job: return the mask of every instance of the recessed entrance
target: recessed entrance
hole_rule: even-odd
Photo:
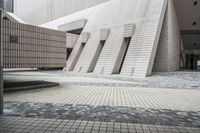
[[[200,61],[200,33],[196,32],[191,32],[193,33],[188,32],[186,33],[182,33],[182,39],[181,50],[182,48],[181,53],[181,67],[182,69],[193,70],[197,70],[197,63],[199,59]]]
[[[175,9],[176,11],[176,16],[178,20],[178,24],[180,29],[181,37],[180,61],[180,68],[183,70],[193,70],[193,71],[197,70],[197,62],[200,58],[200,14],[199,15],[200,7],[199,0],[173,0]]]
[[[131,39],[131,37],[126,37],[128,38],[124,38],[123,42],[120,49],[116,62],[113,70],[112,74],[120,74],[123,66],[124,62],[128,49]]]
[[[73,48],[67,48],[67,55],[66,59],[68,60],[68,59],[72,52]]]
[[[98,60],[100,56],[104,46],[105,42],[106,41],[100,41],[100,42],[95,53],[92,61],[88,70],[89,73],[94,71],[95,68]]]
[[[80,46],[78,51],[76,55],[70,68],[69,71],[73,71],[78,61],[83,50],[85,46],[85,43],[82,43]]]

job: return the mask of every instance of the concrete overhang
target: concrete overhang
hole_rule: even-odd
[[[10,21],[18,23],[27,24],[27,23],[15,15],[15,14],[7,12],[4,12],[3,17],[2,15],[3,19],[11,20]]]
[[[87,21],[86,19],[80,19],[82,20],[73,21],[69,23],[68,23],[58,26],[58,30],[59,30],[69,33],[76,34],[80,34],[85,25],[86,25]]]
[[[100,40],[103,41],[107,40],[108,37],[110,33],[110,29],[101,29],[100,32]]]
[[[200,0],[173,0],[174,2],[176,13],[178,20],[178,21],[180,28],[181,31],[189,31],[193,30],[196,31],[200,30]]]
[[[124,25],[124,35],[125,39],[127,37],[132,37],[134,33],[135,27],[135,25],[133,24],[128,24]]]

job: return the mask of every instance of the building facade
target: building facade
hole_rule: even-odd
[[[200,12],[200,0],[195,0],[190,1],[186,0],[112,0],[102,4],[73,14],[53,21],[42,25],[40,25],[49,28],[58,29],[74,35],[79,35],[78,39],[76,40],[72,51],[67,62],[67,66],[66,70],[87,73],[94,72],[92,73],[107,74],[118,74],[137,77],[143,77],[151,75],[153,71],[164,72],[174,71],[182,69],[188,69],[195,70],[197,61],[200,56],[200,42],[198,38],[200,29],[200,15],[196,12]],[[68,37],[68,41],[71,42],[72,37]]]

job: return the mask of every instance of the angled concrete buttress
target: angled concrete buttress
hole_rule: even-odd
[[[77,51],[76,52],[75,58],[74,58],[72,63],[69,69],[69,71],[73,71],[76,65],[77,64],[82,53],[88,40],[90,37],[90,33],[86,32],[85,32],[81,34],[81,44],[80,42],[79,47]],[[81,71],[82,67],[81,65],[79,68],[79,73]]]
[[[86,25],[87,21],[86,19],[80,19],[82,20],[73,21],[66,24],[61,25],[57,28],[60,30],[68,33],[76,34],[79,34],[79,36],[81,32],[85,25]]]
[[[84,73],[91,72],[99,74],[118,74],[137,77],[143,77],[151,75],[153,68],[157,68],[154,62],[156,55],[160,56],[159,52],[160,45],[169,45],[169,41],[163,43],[161,34],[164,34],[163,25],[166,25],[164,21],[169,21],[172,23],[168,18],[164,19],[166,15],[166,11],[168,15],[172,10],[171,6],[173,2],[172,0],[112,0],[105,3],[73,14],[48,23],[41,26],[50,28],[59,29],[65,25],[69,25],[69,23],[74,22],[78,20],[86,19],[87,22],[82,30],[83,33],[90,33],[90,37],[87,41],[87,44],[82,51],[77,61],[77,54],[80,50],[80,46],[83,44],[82,40],[82,36],[79,36],[74,46],[74,48],[67,62],[67,69],[71,71],[82,72]],[[101,32],[98,32],[102,29],[109,29],[109,34],[105,40],[101,39]],[[174,68],[170,68],[171,71]]]
[[[91,62],[87,72],[92,73],[90,72],[94,72],[94,70],[98,61],[99,58],[106,42],[107,38],[108,38],[110,33],[110,29],[101,29],[100,32],[100,38],[99,43],[94,55],[93,54],[93,58]]]

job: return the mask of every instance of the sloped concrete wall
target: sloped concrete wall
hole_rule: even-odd
[[[163,24],[162,31],[160,37],[158,48],[156,55],[156,59],[155,59],[153,71],[161,72],[165,72],[170,71],[179,70],[180,64],[179,66],[180,60],[180,42],[181,44],[180,37],[180,31],[177,18],[176,13],[174,6],[173,0],[169,0],[169,2],[165,16],[165,19]]]
[[[90,36],[88,41],[75,67],[74,71],[87,72],[96,50],[100,41],[100,30],[104,28],[110,29],[110,33],[106,41],[94,71],[94,73],[112,74],[113,71],[116,65],[116,61],[124,38],[124,26],[128,24],[135,24],[135,29],[127,53],[121,73],[121,74],[125,75],[129,75],[139,77],[143,77],[147,76],[151,74],[155,57],[161,30],[165,12],[168,0],[112,0],[105,3],[94,7],[59,19],[43,25],[42,26],[55,29],[60,25],[81,19],[87,19],[87,23],[84,28],[82,32],[89,32]],[[70,57],[67,64],[67,68],[69,69],[78,50],[82,42],[80,36],[77,41]]]
[[[36,25],[45,23],[61,17],[65,16],[84,9],[100,4],[109,0],[14,0],[14,13],[18,16],[25,21],[30,24],[34,24]]]
[[[170,16],[168,20],[169,20],[169,43],[168,41],[169,47],[169,71],[179,70],[180,68],[180,48],[181,44],[180,29],[178,22],[177,16],[176,13],[174,6],[173,0],[170,0],[169,5],[169,12]]]
[[[124,26],[128,21],[128,17],[130,17],[132,13],[141,16],[134,16],[132,22],[136,25],[136,29],[139,28],[139,30],[134,33],[132,40],[135,38],[139,40],[136,41],[137,48],[132,51],[129,50],[134,46],[133,41],[131,42],[124,65],[122,70],[122,74],[125,73],[125,69],[130,69],[126,73],[126,75],[130,75],[137,76],[141,76],[143,77],[151,74],[152,67],[155,55],[152,56],[152,54],[155,54],[157,47],[155,46],[160,35],[159,33],[161,29],[162,17],[162,12],[166,11],[163,7],[165,1],[143,1],[137,5],[142,6],[146,5],[144,10],[140,10],[140,14],[138,14],[129,8],[128,4],[133,5],[139,1],[126,1],[128,0],[122,2],[124,3],[117,6],[117,2],[110,4],[111,5],[115,5],[112,8],[113,11],[110,16],[111,19],[119,19],[118,21],[120,22],[120,18],[114,18],[112,17],[117,17],[118,12],[122,18],[121,23],[123,24],[111,22],[116,26],[108,27],[111,28],[111,33],[106,42],[104,50],[102,52],[94,72],[96,73],[111,74],[114,68],[118,54],[120,51],[121,45],[123,41],[124,37]],[[87,71],[91,57],[89,55],[94,55],[93,51],[95,51],[94,47],[99,41],[97,36],[92,37],[88,42],[86,47],[83,52],[76,67],[75,71],[79,70],[80,67],[82,67],[82,72],[87,72]],[[96,20],[103,21],[108,15],[103,14],[106,16],[102,17],[96,18]],[[119,13],[119,9],[121,5],[123,10],[124,7],[124,13]],[[91,20],[88,20],[88,24],[84,30],[87,30],[87,26],[89,28]],[[134,55],[136,52],[138,54],[132,58],[130,56]],[[153,7],[160,7],[160,9],[151,8]],[[137,21],[133,21],[135,17]],[[117,9],[113,9],[116,6]],[[148,14],[152,12],[154,14]],[[109,18],[108,21],[112,21]],[[138,19],[137,17],[142,17]],[[92,34],[96,35],[93,32]],[[134,73],[133,70],[131,70],[134,69]],[[101,25],[96,25],[99,26]]]

